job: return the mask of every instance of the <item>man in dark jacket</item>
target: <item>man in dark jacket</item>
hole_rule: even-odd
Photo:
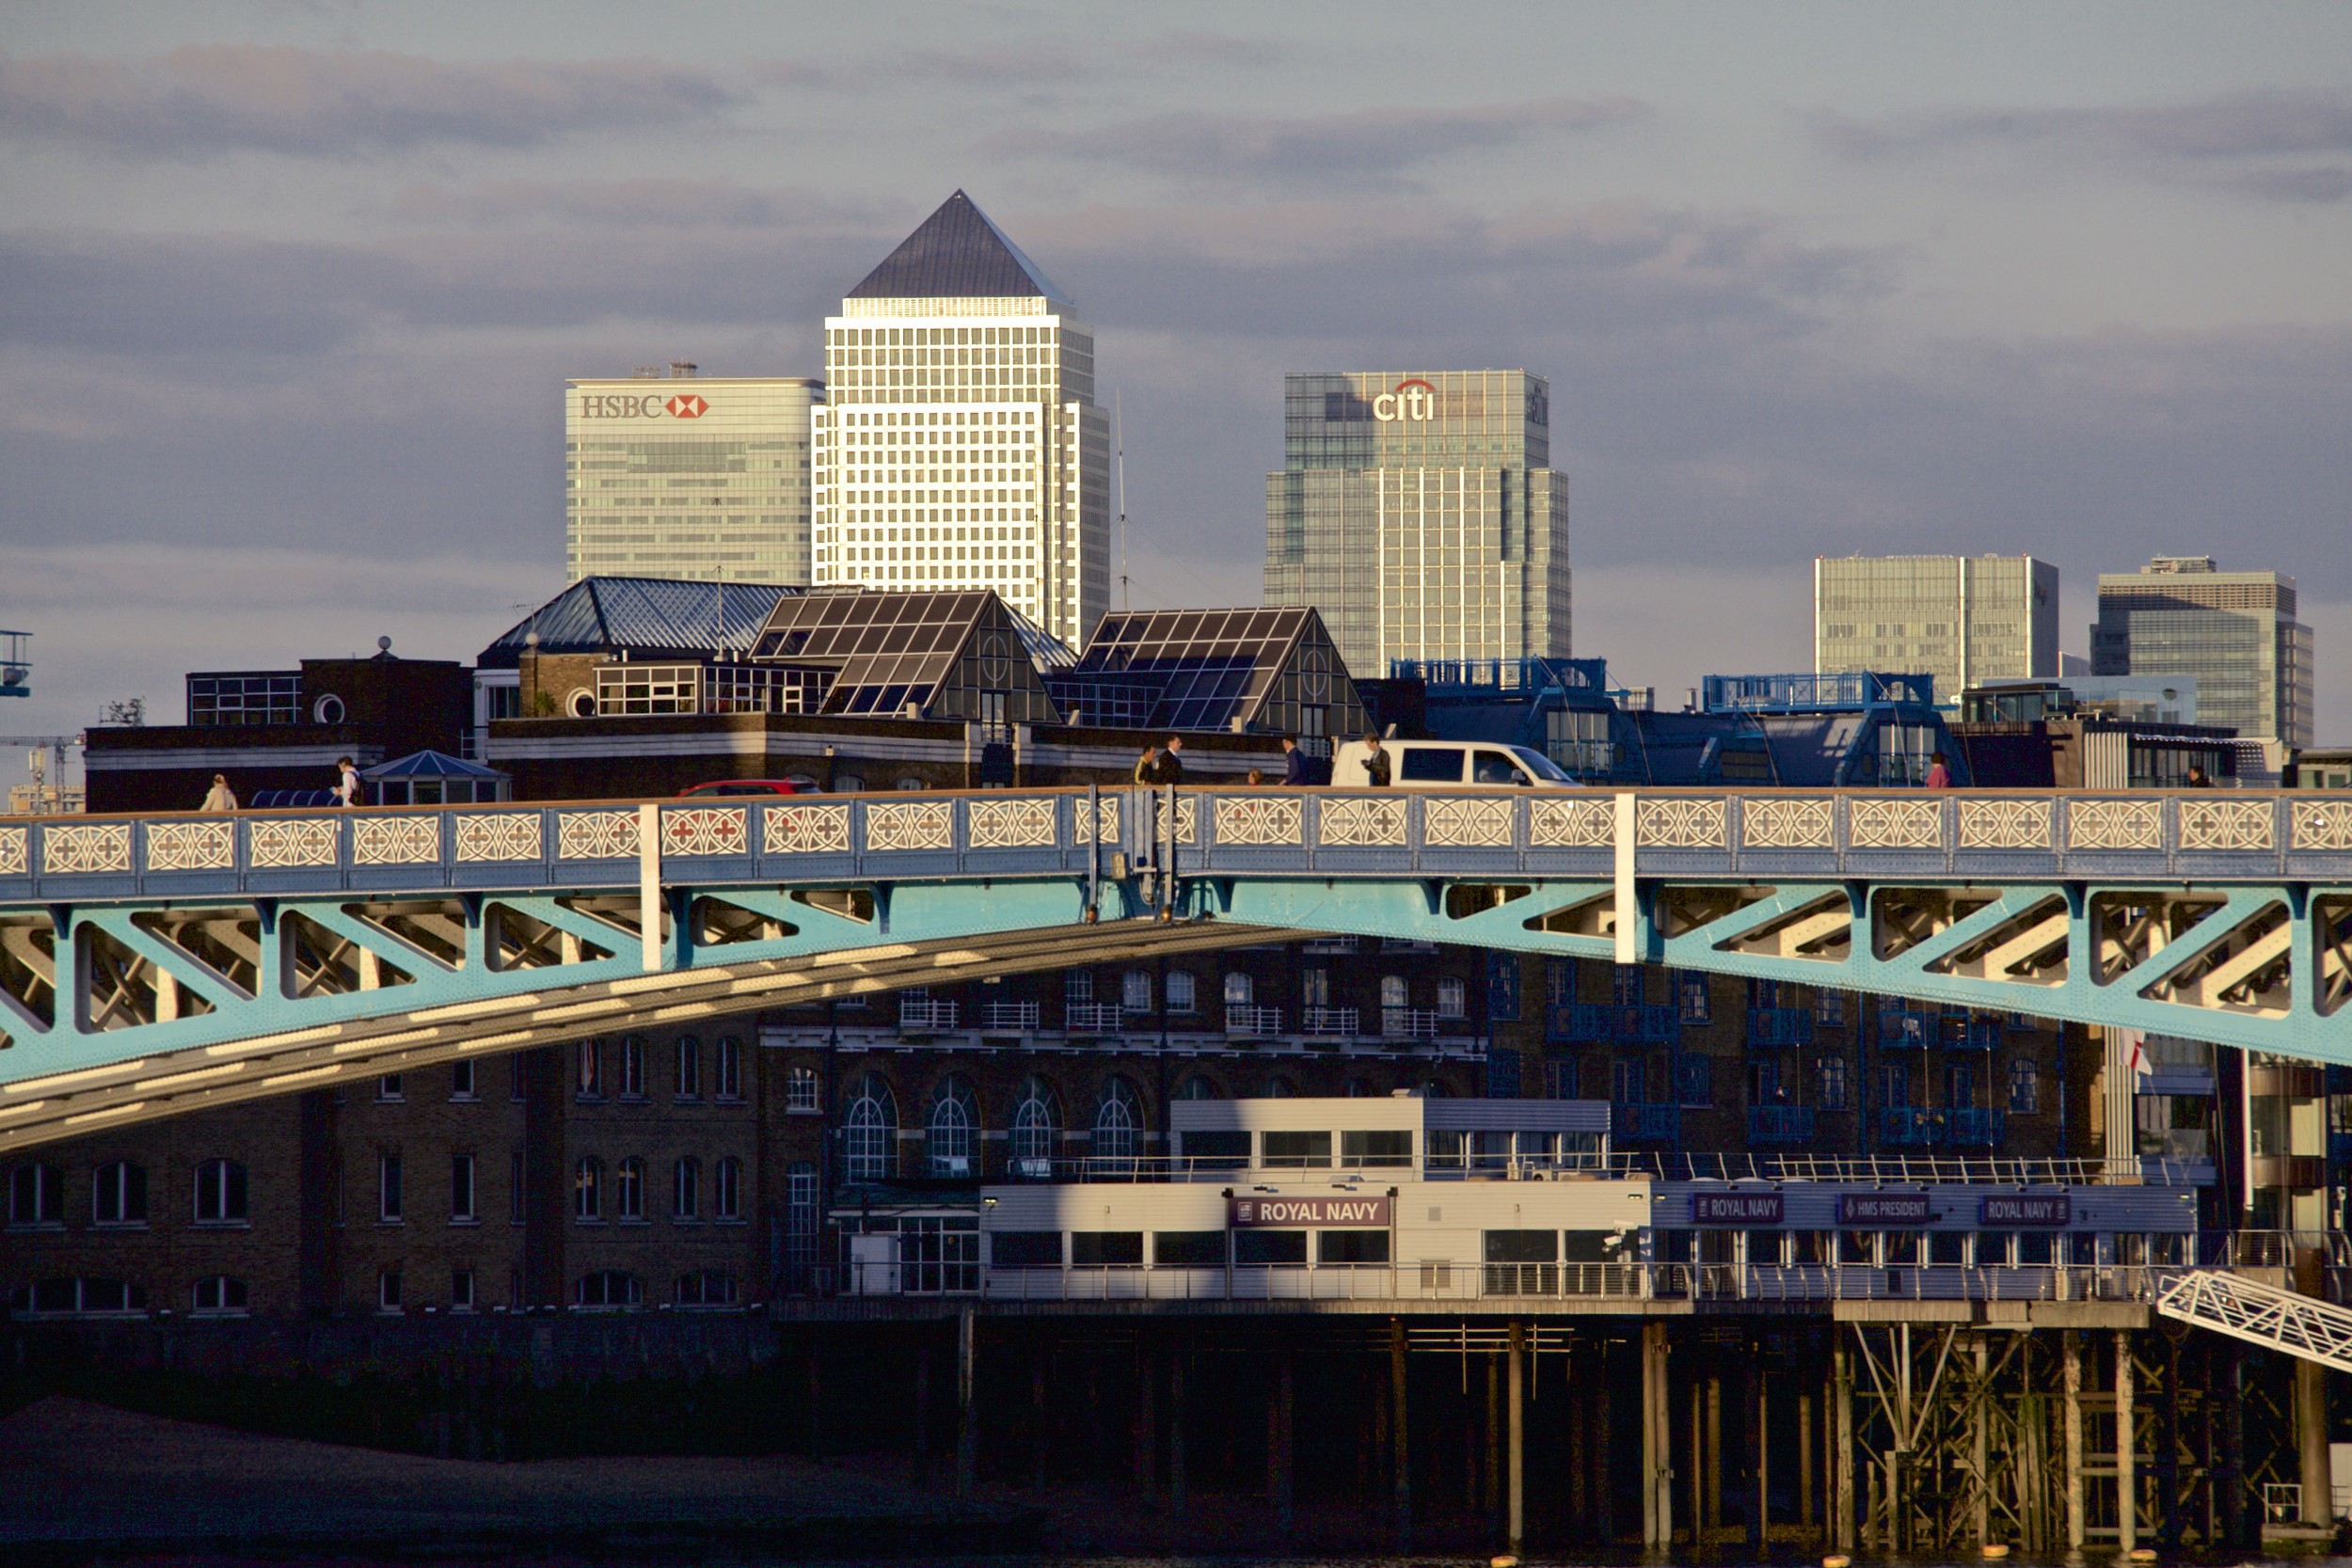
[[[1182,784],[1184,778],[1184,768],[1181,754],[1183,744],[1181,736],[1170,735],[1161,752],[1158,776],[1154,782],[1163,784]]]
[[[1386,787],[1391,783],[1391,757],[1382,746],[1379,735],[1375,732],[1368,732],[1364,738],[1368,752],[1365,763],[1369,785],[1375,787]]]
[[[1282,782],[1285,786],[1302,786],[1311,783],[1309,759],[1299,746],[1295,735],[1284,734],[1280,742],[1284,754],[1284,776]]]

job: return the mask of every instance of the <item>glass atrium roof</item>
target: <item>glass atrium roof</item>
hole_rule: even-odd
[[[1070,297],[1045,278],[1038,267],[959,189],[850,293],[848,298],[1042,297],[1065,303]]]
[[[651,578],[593,577],[578,581],[504,633],[484,651],[477,661],[483,668],[515,668],[533,631],[543,654],[629,652],[633,655],[676,656],[738,655],[755,642],[779,601],[804,591],[778,584],[698,582]]]
[[[1104,703],[1087,701],[1088,688],[1100,686],[1129,703],[1138,689],[1149,690],[1154,699],[1148,719],[1136,715],[1128,721],[1170,730],[1225,729],[1237,717],[1248,721],[1316,615],[1308,606],[1248,610],[1169,610],[1111,613],[1102,620],[1075,669],[1048,681],[1061,705],[1103,711]]]

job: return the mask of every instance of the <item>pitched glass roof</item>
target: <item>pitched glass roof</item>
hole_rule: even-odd
[[[779,600],[752,655],[760,661],[822,666],[834,672],[824,711],[835,713],[897,713],[909,702],[927,705],[954,667],[977,626],[989,618],[991,604],[1020,640],[1024,650],[1041,670],[1066,666],[1073,659],[1068,649],[988,591],[824,592]]]
[[[1040,297],[1065,302],[1069,298],[959,189],[850,293],[849,298]]]
[[[1309,607],[1287,607],[1251,610],[1183,610],[1113,613],[1103,618],[1074,670],[1049,678],[1049,689],[1065,708],[1075,705],[1089,711],[1139,708],[1138,692],[1156,695],[1145,726],[1176,730],[1225,729],[1237,717],[1248,721],[1316,613]],[[1089,689],[1102,689],[1091,702]]]
[[[717,583],[645,578],[591,577],[574,584],[512,627],[483,651],[477,662],[484,668],[514,668],[525,649],[527,637],[535,631],[541,653],[608,653],[628,649],[633,654],[683,656],[740,653],[755,641],[778,602],[804,591],[779,584],[732,582]]]

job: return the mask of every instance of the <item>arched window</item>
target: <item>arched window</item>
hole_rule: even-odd
[[[1275,1076],[1267,1079],[1259,1097],[1273,1100],[1296,1098],[1296,1087],[1284,1077]]]
[[[1134,1013],[1150,1013],[1152,1009],[1152,976],[1150,972],[1142,970],[1129,970],[1123,974],[1121,1004],[1123,1011]]]
[[[1195,977],[1189,970],[1170,970],[1166,979],[1166,1006],[1169,1013],[1189,1015],[1196,1011],[1196,990]]]
[[[248,1218],[246,1169],[242,1164],[225,1159],[210,1159],[198,1164],[195,1174],[194,1206],[196,1223],[221,1225],[245,1223]]]
[[[594,1156],[583,1156],[577,1162],[575,1179],[575,1218],[580,1221],[594,1222],[601,1218],[602,1183],[603,1174],[601,1162]]]
[[[1183,1081],[1176,1092],[1176,1099],[1187,1101],[1217,1100],[1223,1098],[1222,1089],[1205,1074],[1195,1073]]]
[[[1092,1156],[1096,1162],[1116,1162],[1129,1167],[1141,1155],[1143,1117],[1140,1098],[1126,1079],[1116,1076],[1106,1079],[1097,1103],[1091,1144]]]
[[[1391,974],[1382,976],[1380,983],[1380,993],[1381,1005],[1384,1008],[1403,1008],[1409,1006],[1409,993],[1406,980],[1403,975]]]
[[[722,1271],[708,1270],[680,1274],[674,1283],[674,1303],[680,1307],[721,1307],[736,1306],[739,1299],[739,1289],[734,1276]]]
[[[642,1158],[633,1156],[623,1159],[616,1167],[615,1193],[617,1217],[623,1220],[643,1220],[644,1212],[645,1161]]]
[[[721,1221],[739,1221],[742,1217],[741,1196],[741,1162],[732,1155],[718,1160],[714,1166],[714,1216]]]
[[[977,1160],[979,1133],[977,1096],[968,1083],[959,1075],[944,1077],[934,1091],[926,1130],[925,1152],[927,1168],[932,1177],[967,1178],[978,1174]]]
[[[64,1217],[64,1173],[58,1166],[34,1162],[17,1166],[10,1177],[8,1221],[13,1226],[62,1226]]]
[[[1061,1120],[1057,1100],[1051,1085],[1039,1076],[1030,1075],[1022,1082],[1009,1129],[1009,1153],[1014,1177],[1041,1180],[1051,1176],[1051,1160],[1057,1151]]]
[[[700,1042],[695,1035],[682,1035],[675,1041],[675,1097],[678,1099],[694,1099],[700,1095]]]
[[[144,1166],[132,1162],[119,1161],[100,1165],[94,1174],[93,1199],[93,1222],[100,1225],[134,1225],[147,1222],[147,1178]]]
[[[1227,1006],[1246,1006],[1251,1004],[1253,997],[1253,984],[1251,975],[1243,972],[1229,972],[1224,978],[1224,1000]]]
[[[719,1037],[716,1043],[716,1072],[715,1094],[717,1098],[730,1101],[741,1098],[742,1092],[741,1075],[742,1043],[740,1037],[729,1035]]]
[[[601,1039],[582,1039],[576,1044],[575,1090],[578,1097],[587,1099],[600,1098],[604,1092],[603,1082]]]
[[[1449,976],[1438,979],[1436,990],[1437,1010],[1440,1017],[1458,1020],[1466,1015],[1466,983],[1459,977]]]
[[[228,1275],[211,1275],[199,1278],[193,1286],[192,1310],[199,1315],[219,1315],[243,1314],[247,1308],[248,1294],[246,1281]]]
[[[623,1309],[642,1307],[644,1299],[643,1281],[637,1276],[625,1271],[606,1270],[584,1274],[575,1284],[574,1306],[579,1308],[596,1309]]]
[[[698,1160],[691,1156],[682,1156],[675,1161],[674,1167],[674,1192],[673,1217],[681,1221],[691,1221],[699,1217],[701,1167]]]
[[[894,1096],[887,1083],[875,1073],[866,1073],[861,1080],[846,1118],[846,1179],[851,1181],[882,1181],[895,1174],[895,1149],[898,1117]]]

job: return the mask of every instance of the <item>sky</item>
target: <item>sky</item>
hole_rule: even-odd
[[[961,187],[1067,291],[1098,335],[1098,395],[1121,408],[1134,604],[1256,603],[1286,372],[1528,367],[1551,381],[1553,461],[1570,474],[1575,649],[1673,704],[1705,673],[1808,668],[1810,559],[1823,553],[2033,552],[2061,569],[2064,646],[2084,652],[2097,577],[2170,552],[2294,575],[2318,641],[2321,740],[2352,743],[2352,15],[2344,4],[334,4],[0,0],[0,626],[34,632],[34,696],[0,706],[0,733],[74,732],[129,696],[179,723],[188,669],[267,669],[363,650],[466,659],[563,583],[562,382],[685,357],[709,374],[819,374],[821,317],[928,213]]]

